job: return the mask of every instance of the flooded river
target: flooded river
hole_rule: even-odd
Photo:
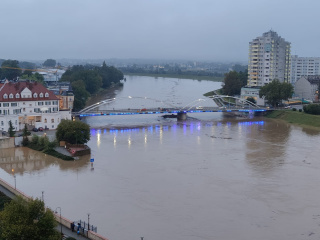
[[[29,195],[41,198],[43,190],[46,205],[52,208],[61,207],[62,215],[71,220],[86,220],[90,212],[90,223],[98,227],[98,232],[112,240],[140,240],[140,236],[147,240],[194,240],[198,239],[215,240],[239,240],[256,239],[267,240],[320,239],[320,166],[319,153],[320,131],[298,127],[283,122],[261,118],[245,119],[227,117],[219,113],[198,113],[189,116],[188,120],[179,123],[174,119],[162,119],[158,115],[94,117],[84,120],[92,126],[89,144],[93,154],[70,163],[24,148],[1,150],[0,157],[0,177],[14,186],[13,167],[15,171],[17,188]],[[220,84],[214,82],[143,77],[128,77],[123,88],[116,91],[113,96],[143,95],[147,94],[161,100],[184,104],[193,98],[201,98],[203,93],[219,88]],[[94,158],[93,168],[90,163],[90,158]]]

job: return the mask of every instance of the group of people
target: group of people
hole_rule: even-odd
[[[77,233],[79,236],[80,233],[81,225],[79,222],[77,225]],[[73,221],[71,224],[71,228],[72,232],[74,232],[75,224]]]

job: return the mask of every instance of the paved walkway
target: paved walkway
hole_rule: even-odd
[[[85,240],[89,239],[85,237],[77,234],[76,231],[73,232],[69,229],[64,226],[62,226],[62,232],[64,236],[63,240],[64,239],[65,239],[69,237],[71,237],[78,240]],[[61,230],[61,226],[59,223],[58,226],[57,225],[56,229],[59,233]]]

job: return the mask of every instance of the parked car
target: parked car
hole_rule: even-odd
[[[39,131],[43,131],[44,130],[43,127],[39,127],[38,130]]]
[[[33,128],[32,131],[37,132],[38,132],[38,128]]]

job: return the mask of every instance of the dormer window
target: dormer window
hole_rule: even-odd
[[[43,97],[43,93],[41,92],[39,96],[41,99]]]
[[[45,97],[49,97],[49,93],[46,92],[45,95]]]
[[[10,100],[11,99],[13,98],[13,94],[11,93],[9,96]]]
[[[39,97],[38,96],[37,93],[34,93],[33,96],[35,98]]]
[[[16,95],[16,98],[20,98],[20,96],[18,92]]]
[[[7,99],[8,97],[7,93],[6,95],[5,93],[3,96],[4,99]]]

